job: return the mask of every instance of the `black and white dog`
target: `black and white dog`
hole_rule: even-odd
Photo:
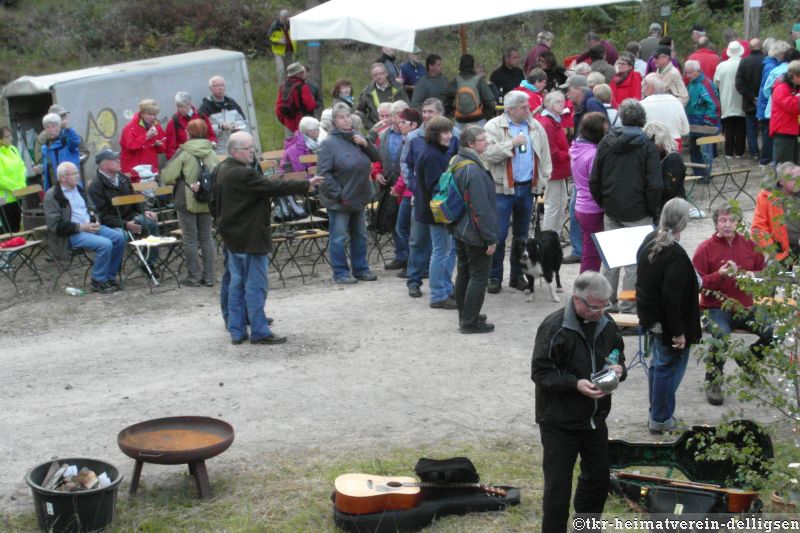
[[[560,304],[560,300],[556,292],[562,292],[562,288],[559,273],[563,258],[563,254],[558,235],[555,231],[548,230],[541,232],[537,238],[530,238],[526,241],[517,241],[513,243],[514,248],[512,256],[516,258],[520,265],[527,281],[527,287],[523,290],[528,297],[526,301],[532,301],[534,297],[534,280],[542,276],[547,283],[552,301]],[[553,282],[555,277],[555,286]]]

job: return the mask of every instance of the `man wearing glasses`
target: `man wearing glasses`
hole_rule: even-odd
[[[227,145],[228,157],[219,166],[216,174],[211,202],[211,211],[226,247],[228,267],[231,277],[227,295],[228,325],[233,345],[238,345],[249,339],[252,344],[280,344],[286,342],[286,337],[276,335],[271,330],[264,310],[268,286],[268,254],[272,252],[271,217],[271,197],[310,193],[324,178],[316,176],[306,180],[288,180],[264,177],[253,165],[255,152],[254,140],[247,132],[236,132],[230,135]]]
[[[612,368],[621,382],[626,378],[624,344],[616,325],[604,311],[608,309],[612,290],[608,281],[599,273],[587,271],[575,278],[573,295],[564,308],[549,315],[541,324],[537,332],[532,361],[532,379],[536,385],[536,421],[539,426],[544,453],[543,460],[544,485],[542,532],[567,532],[573,468],[579,454],[581,458],[581,471],[574,499],[575,513],[601,516],[606,498],[609,478],[608,449],[608,432],[605,422],[611,407],[611,398],[592,383],[591,374],[607,367]]]

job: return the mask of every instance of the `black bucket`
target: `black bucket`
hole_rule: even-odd
[[[85,532],[98,531],[106,528],[113,522],[118,488],[123,478],[116,467],[103,461],[84,458],[68,458],[55,460],[62,464],[75,465],[79,470],[84,467],[94,471],[98,476],[105,471],[111,482],[110,486],[77,492],[61,492],[42,489],[41,485],[53,461],[42,464],[30,470],[25,479],[32,490],[39,527],[45,532]]]

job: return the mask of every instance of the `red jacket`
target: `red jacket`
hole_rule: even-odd
[[[779,249],[775,259],[784,260],[789,254],[790,247],[787,228],[785,224],[777,221],[783,217],[784,211],[781,198],[772,195],[772,190],[761,190],[756,198],[756,204],[751,227],[751,233],[759,240],[759,244],[764,247],[775,244]]]
[[[769,135],[774,137],[774,134],[796,135],[800,134],[800,125],[798,122],[798,117],[800,113],[800,89],[789,85],[783,79],[779,79],[773,87],[772,98],[772,107],[771,116],[769,122]]]
[[[528,95],[529,104],[532,112],[536,112],[537,109],[542,106],[543,102],[543,98],[540,92],[533,91],[523,86],[518,86],[513,90],[523,92]]]
[[[718,54],[712,50],[707,48],[700,48],[687,57],[687,60],[696,60],[700,63],[701,69],[705,76],[709,80],[713,80],[716,69],[721,60]],[[688,80],[684,75],[684,83],[688,86]]]
[[[195,107],[191,105],[192,117],[175,113],[169,121],[166,130],[166,156],[168,160],[172,158],[182,144],[188,140],[188,135],[186,129],[187,125],[191,120],[200,119],[204,120],[208,129],[206,138],[213,143],[218,142],[209,119],[206,115],[199,113]]]
[[[631,69],[625,79],[621,79],[619,73],[612,78],[610,86],[612,91],[613,102],[618,106],[622,101],[628,98],[633,98],[638,101],[641,100],[641,94],[642,76],[636,71]]]
[[[159,167],[158,153],[164,153],[166,149],[166,135],[160,123],[156,120],[153,125],[157,129],[157,134],[149,139],[147,137],[147,132],[149,128],[137,112],[123,129],[120,138],[120,161],[122,173],[130,176],[132,184],[141,181],[139,175],[132,169],[136,166],[146,164],[150,165],[154,173],[158,173]]]
[[[726,297],[737,300],[742,306],[750,308],[753,304],[753,299],[751,295],[745,293],[739,288],[735,277],[722,276],[719,272],[720,268],[730,260],[736,263],[740,270],[760,272],[765,266],[765,256],[757,250],[754,242],[737,233],[730,244],[726,239],[719,237],[716,233],[699,245],[692,259],[695,268],[702,279],[700,309],[721,308],[724,299],[717,298],[713,293],[720,293]]]
[[[309,86],[301,78],[295,77],[291,77],[286,79],[279,89],[275,105],[275,113],[281,123],[288,129],[293,132],[298,130],[300,120],[305,116],[311,115],[316,108],[316,102]],[[292,89],[288,96],[290,105],[293,109],[297,110],[293,117],[285,117],[280,110],[284,91],[286,86],[287,83]],[[293,86],[298,83],[302,84],[298,101],[297,89]]]
[[[542,113],[535,117],[543,126],[547,134],[552,164],[552,172],[549,180],[563,180],[570,176],[571,172],[570,168],[569,147],[565,131],[561,123],[557,122],[551,115]]]

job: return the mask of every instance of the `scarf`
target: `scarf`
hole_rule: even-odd
[[[525,88],[531,91],[538,93],[539,91],[535,86],[531,84],[526,80],[522,80],[520,83],[520,86]]]
[[[320,143],[316,140],[304,134],[303,135],[306,147],[310,150],[312,154],[316,154],[318,152]]]

